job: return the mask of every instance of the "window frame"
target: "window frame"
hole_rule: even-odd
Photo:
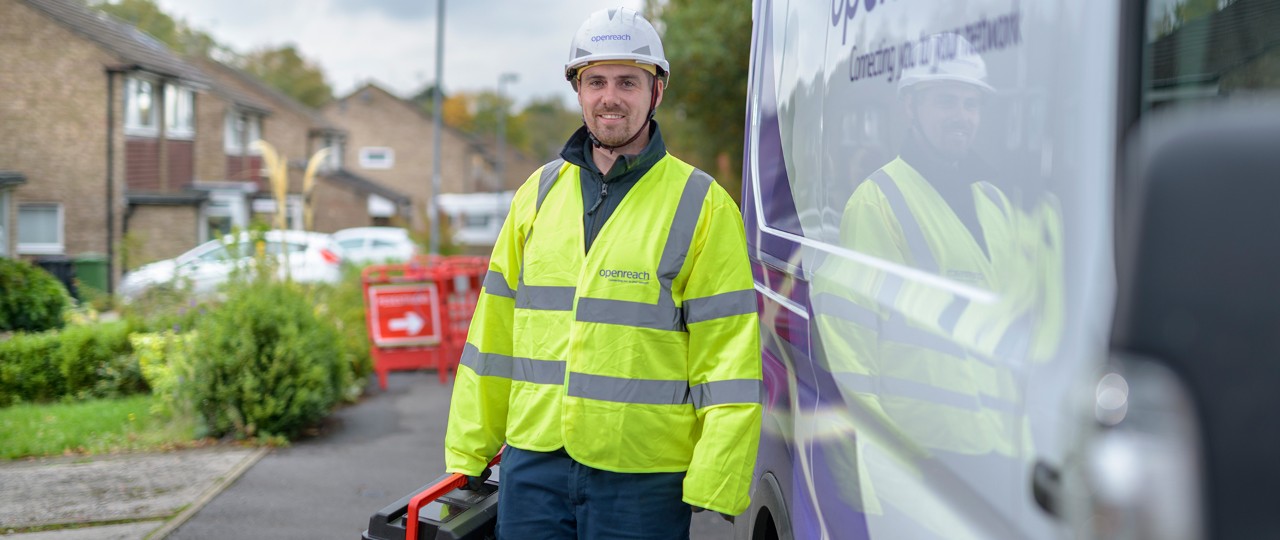
[[[324,136],[322,141],[324,145],[329,151],[322,163],[324,170],[331,171],[336,171],[342,169],[343,165],[343,155],[345,151],[345,138],[339,135],[331,134]]]
[[[19,225],[15,244],[19,254],[30,255],[56,255],[65,253],[65,209],[63,203],[53,202],[28,202],[30,203],[19,203],[17,212]],[[23,242],[22,211],[33,208],[54,208],[56,218],[55,232],[57,238],[55,242]]]
[[[125,78],[124,91],[124,131],[126,135],[142,137],[157,137],[160,132],[160,107],[164,106],[162,94],[155,90],[159,82],[153,78],[130,75]],[[149,125],[143,124],[138,101],[138,92],[144,82],[150,89]],[[161,98],[157,99],[157,94],[161,94]]]
[[[382,146],[370,146],[366,147],[362,147],[359,152],[359,164],[362,169],[379,170],[389,170],[394,168],[395,158],[395,152],[393,148]],[[378,152],[382,153],[382,159],[378,160],[373,159],[370,155]]]
[[[263,116],[237,108],[229,108],[224,118],[223,132],[224,136],[224,151],[226,155],[240,156],[253,155],[261,155],[261,150],[250,143],[262,138],[262,132]],[[244,126],[243,131],[233,132],[232,122],[243,122]]]
[[[164,119],[166,138],[189,140],[194,139],[196,130],[195,105],[195,91],[189,87],[173,84],[164,84],[164,100],[165,112]]]

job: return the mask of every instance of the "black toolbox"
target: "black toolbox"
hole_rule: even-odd
[[[491,540],[495,538],[497,515],[499,467],[493,467],[493,473],[479,490],[469,491],[456,487],[460,481],[465,484],[465,478],[455,474],[448,474],[383,508],[370,517],[368,529],[362,534],[362,540]],[[417,539],[412,539],[407,536],[408,515],[414,505],[420,507],[417,522]],[[433,496],[433,491],[441,494]]]

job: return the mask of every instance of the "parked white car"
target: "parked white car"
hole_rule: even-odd
[[[189,287],[195,295],[206,295],[216,291],[220,285],[227,281],[236,268],[246,268],[255,255],[255,244],[247,232],[206,242],[175,258],[147,264],[124,275],[118,290],[121,297],[126,302],[136,299],[152,288],[159,286]],[[342,250],[330,235],[312,232],[271,230],[265,234],[265,252],[278,260],[280,276],[287,274],[296,282],[314,282],[335,283],[341,280]]]
[[[401,262],[409,260],[420,250],[410,237],[407,230],[399,227],[355,227],[341,230],[333,233],[333,239],[342,248],[344,257],[347,261],[361,266],[386,262]]]

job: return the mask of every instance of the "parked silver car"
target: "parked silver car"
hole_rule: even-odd
[[[254,241],[247,232],[206,242],[177,257],[148,264],[125,274],[118,289],[120,297],[126,302],[134,300],[157,286],[189,287],[195,295],[206,295],[216,291],[220,285],[227,281],[235,270],[247,268],[255,253]],[[265,254],[276,258],[280,275],[288,274],[294,281],[336,283],[341,279],[342,250],[330,235],[312,232],[271,230],[263,236]]]
[[[341,230],[333,233],[333,239],[340,246],[347,261],[359,265],[363,265],[387,262],[402,262],[410,259],[420,251],[406,229],[397,227],[356,227]]]

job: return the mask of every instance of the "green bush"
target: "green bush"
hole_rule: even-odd
[[[60,397],[66,393],[66,384],[56,361],[58,343],[58,336],[56,332],[33,334],[20,334],[0,343],[0,406],[7,406],[16,402],[31,401],[47,401]]]
[[[126,321],[108,323],[70,326],[59,332],[18,334],[0,343],[0,407],[17,402],[48,401],[63,398],[108,397],[145,392],[147,387],[136,364],[128,337],[131,328]]]
[[[292,437],[324,417],[340,399],[351,378],[349,363],[344,361],[338,331],[329,319],[317,316],[312,300],[295,284],[256,279],[230,288],[226,302],[196,322],[197,337],[191,351],[192,377],[185,393],[192,401],[192,405],[212,436],[233,436],[237,438],[279,436]]]
[[[129,338],[134,351],[136,362],[160,409],[152,412],[161,413],[169,413],[185,417],[192,416],[194,403],[189,393],[193,385],[188,382],[196,379],[191,359],[191,354],[197,335],[194,331],[180,334],[168,331],[153,333],[132,333]]]
[[[121,305],[118,311],[121,318],[128,320],[137,332],[154,332],[169,331],[184,332],[193,328],[198,317],[208,311],[210,303],[198,300],[187,287],[173,287],[165,285],[151,288],[138,298],[129,303]]]
[[[59,328],[64,324],[62,314],[70,302],[70,295],[63,285],[49,273],[24,261],[0,257],[0,331],[20,331],[37,332]]]
[[[373,370],[366,318],[363,287],[359,268],[350,267],[345,271],[342,281],[336,285],[320,284],[315,286],[316,302],[321,315],[330,318],[340,332],[344,353],[350,363],[355,387],[349,392],[347,397],[354,398],[358,396]]]

